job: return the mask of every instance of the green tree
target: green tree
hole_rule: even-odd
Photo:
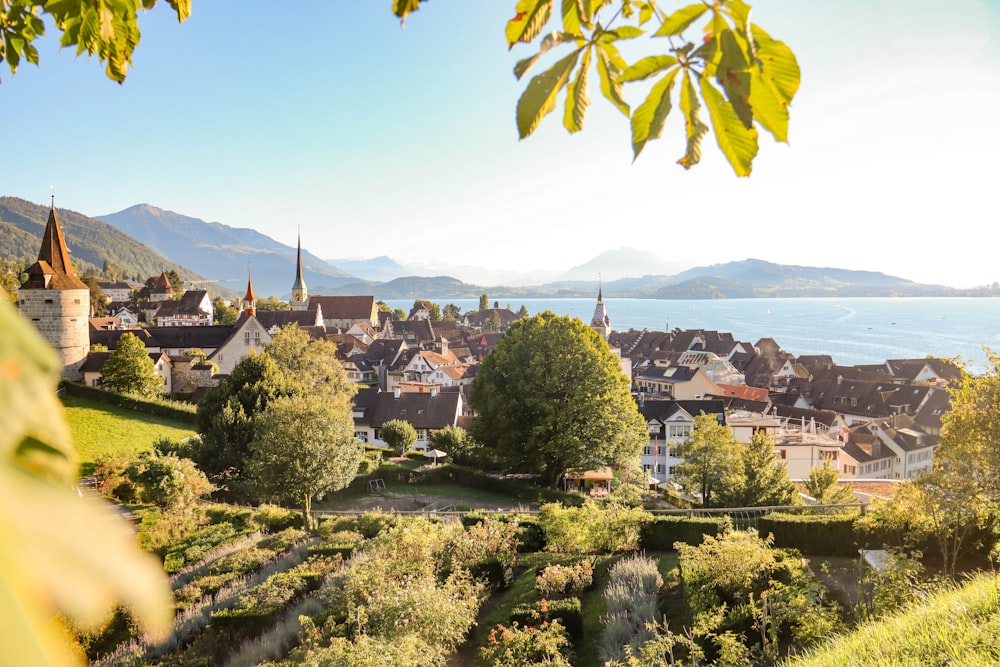
[[[10,260],[2,259],[0,262],[0,291],[4,292],[6,297],[12,305],[17,305],[18,301],[18,290],[20,286],[27,278],[25,271],[25,264],[23,260]]]
[[[608,466],[623,467],[634,464],[648,438],[646,426],[631,395],[629,381],[621,371],[619,361],[602,338],[578,319],[558,316],[547,310],[533,317],[516,321],[500,339],[492,352],[483,362],[472,386],[470,401],[477,414],[472,427],[472,435],[502,461],[508,470],[540,474],[547,484],[557,486],[567,470],[585,470]]]
[[[98,283],[98,279],[94,276],[90,275],[81,275],[79,279],[87,285],[90,291],[90,304],[94,317],[103,317],[107,315],[108,298]]]
[[[716,490],[728,484],[727,477],[732,474],[732,463],[738,455],[740,444],[727,426],[720,424],[715,415],[702,413],[694,418],[694,425],[690,437],[677,448],[679,456],[685,461],[676,467],[675,480],[688,491],[700,495],[704,507],[712,507]]]
[[[260,495],[282,501],[297,501],[302,503],[304,522],[308,530],[314,527],[311,509],[313,497],[321,499],[326,493],[346,487],[356,476],[364,450],[354,435],[354,423],[350,410],[332,404],[321,394],[298,395],[275,398],[257,418],[257,436],[251,444],[251,456],[247,464],[248,474]]]
[[[190,459],[180,458],[173,454],[165,454],[158,451],[149,451],[141,453],[125,473],[127,477],[138,490],[139,499],[170,511],[184,511],[201,497],[209,494],[216,489]]]
[[[484,292],[479,298],[479,305],[478,310],[481,311],[489,309],[489,302],[488,295]]]
[[[718,505],[724,507],[746,507],[787,505],[792,504],[797,495],[797,488],[788,478],[786,465],[779,460],[775,454],[773,438],[763,431],[755,432],[750,443],[738,445],[736,459],[732,464],[733,474],[726,476],[717,491],[716,498]]]
[[[429,317],[430,321],[442,321],[442,313],[440,305],[437,303],[431,302],[428,307]]]
[[[301,394],[324,393],[326,400],[348,405],[356,390],[356,386],[349,381],[337,356],[336,346],[325,339],[312,339],[307,332],[293,323],[281,328],[274,336],[265,353],[301,388]]]
[[[257,300],[256,305],[256,309],[260,311],[290,311],[290,305],[283,301],[272,295],[266,298]]]
[[[517,313],[518,318],[524,318],[529,316],[529,311],[523,303]]]
[[[979,375],[973,375],[964,370],[961,380],[949,390],[951,407],[942,417],[941,441],[934,453],[936,468],[945,468],[952,474],[967,481],[970,493],[983,494],[995,505],[1000,505],[1000,356],[987,349],[987,370]]]
[[[406,311],[401,308],[396,308],[392,310],[393,315],[393,319],[397,321],[403,321],[407,319],[407,315]]]
[[[208,392],[198,404],[197,423],[201,438],[192,448],[191,455],[201,469],[213,480],[225,481],[232,490],[241,491],[245,463],[250,455],[250,445],[256,438],[256,416],[265,410],[268,404],[277,397],[291,395],[296,391],[295,385],[269,355],[250,354],[239,361],[228,376]]]
[[[413,426],[408,421],[397,419],[385,422],[379,429],[379,438],[385,442],[391,449],[399,450],[402,455],[415,444],[417,439],[417,434]]]
[[[165,379],[157,374],[155,365],[146,350],[144,343],[135,334],[125,333],[119,339],[116,347],[101,370],[102,376],[100,382],[103,388],[113,392],[131,394],[146,397],[155,397],[162,393]]]
[[[499,333],[502,328],[502,321],[497,311],[493,310],[487,319],[483,322],[482,329],[485,332]]]
[[[225,301],[222,297],[215,297],[213,300],[213,323],[219,325],[225,325],[227,326],[235,324],[239,315],[238,309]]]
[[[462,317],[461,308],[454,304],[449,303],[444,306],[443,313],[443,317],[444,321],[457,321]]]
[[[853,492],[853,486],[849,484],[839,484],[839,473],[830,466],[829,461],[824,461],[824,466],[810,469],[809,478],[804,482],[805,492],[820,504],[845,504],[858,502]]]
[[[179,299],[182,297],[185,290],[183,280],[179,274],[175,269],[170,269],[166,271],[167,278],[170,285],[174,291],[174,300]]]

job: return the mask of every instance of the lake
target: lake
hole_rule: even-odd
[[[605,304],[614,330],[644,329],[666,331],[674,328],[713,330],[732,333],[738,340],[754,343],[765,337],[773,338],[785,351],[795,355],[830,354],[837,364],[847,365],[881,363],[888,359],[934,357],[961,357],[972,362],[971,371],[982,371],[985,367],[984,345],[1000,353],[1000,298],[927,298],[814,298],[679,300],[628,299],[605,298]],[[531,315],[546,310],[578,318],[589,324],[597,299],[574,299],[526,299],[515,301],[501,301],[500,305],[517,311],[523,303]],[[438,300],[441,305],[452,303],[462,308],[462,312],[478,309],[478,299]],[[389,307],[409,310],[414,300],[386,300]]]

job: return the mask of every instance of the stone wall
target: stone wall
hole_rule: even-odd
[[[86,289],[51,290],[43,289],[21,289],[19,293],[19,309],[22,316],[26,318],[59,355],[63,365],[62,378],[74,381],[82,381],[82,375],[79,370],[87,355],[90,345],[89,325],[90,307],[90,292]]]

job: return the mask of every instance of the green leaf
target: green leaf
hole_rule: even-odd
[[[685,119],[685,130],[687,141],[686,154],[677,162],[686,169],[689,169],[700,161],[701,153],[701,142],[708,129],[700,119],[700,105],[688,72],[685,72],[680,99],[680,107]]]
[[[393,0],[392,9],[393,13],[400,18],[401,23],[405,21],[409,13],[417,11],[421,0]]]
[[[601,33],[599,40],[606,42],[612,42],[624,39],[633,39],[644,35],[646,31],[634,26],[623,26],[612,30],[607,30]]]
[[[787,142],[788,125],[789,117],[787,105],[780,100],[775,93],[774,89],[765,82],[760,71],[755,68],[751,70],[751,78],[750,105],[753,111],[754,119],[763,127],[773,135],[776,141]]]
[[[679,61],[674,56],[666,55],[656,55],[643,58],[627,68],[617,79],[618,83],[631,82],[646,79],[664,70],[677,65]]]
[[[620,110],[627,117],[630,113],[629,106],[622,97],[622,87],[618,80],[618,75],[620,71],[617,61],[621,58],[613,46],[597,43],[598,60],[597,67],[599,75],[602,95]]]
[[[660,137],[667,117],[672,107],[671,100],[672,89],[678,72],[681,68],[675,68],[654,85],[646,99],[635,111],[632,116],[631,122],[634,159],[639,155],[648,142]]]
[[[557,32],[552,32],[543,39],[537,53],[516,63],[514,70],[515,77],[520,80],[523,76],[540,58],[543,55],[554,47],[569,42],[575,42],[580,41],[578,37],[572,34]]]
[[[677,35],[682,33],[693,23],[697,20],[709,9],[709,5],[702,3],[696,3],[682,8],[665,18],[659,29],[654,34],[655,37],[664,36]]]
[[[752,36],[756,46],[756,52],[763,79],[774,91],[778,99],[786,105],[791,102],[800,84],[800,70],[795,55],[783,42],[773,39],[764,31],[755,25],[751,25]]]
[[[177,15],[178,21],[182,23],[190,17],[191,11],[191,0],[168,0],[169,5],[173,8]],[[411,11],[416,11],[417,7],[413,7]],[[411,2],[416,1],[423,1],[421,0],[410,0]]]
[[[509,49],[519,42],[527,43],[532,41],[540,34],[542,29],[551,16],[553,0],[518,0],[515,10],[515,17],[506,23],[505,34]]]
[[[549,113],[555,108],[556,98],[559,92],[566,84],[573,68],[576,64],[580,53],[578,49],[557,62],[546,71],[532,78],[527,87],[518,100],[516,116],[519,134],[519,138],[523,139],[533,133],[543,117]]]
[[[587,90],[591,55],[591,48],[587,47],[583,52],[583,57],[577,75],[567,91],[563,123],[565,128],[571,133],[579,132],[582,128],[585,115],[590,102]]]
[[[738,176],[748,176],[752,170],[752,162],[758,150],[757,131],[754,127],[746,128],[732,106],[712,84],[706,77],[699,77],[701,93],[709,112],[713,131],[718,145]]]
[[[586,14],[588,8],[584,4],[585,0],[562,0],[562,12],[563,32],[570,33],[581,37],[583,36],[582,25],[589,24],[589,18]]]
[[[750,90],[750,78],[749,67],[744,50],[733,31],[726,29],[719,36],[721,56],[716,69],[716,79],[725,91],[726,96],[740,120],[747,128],[752,127],[753,115],[749,104]]]
[[[751,7],[741,0],[730,0],[723,7],[723,11],[727,14],[732,17],[738,29],[742,33],[746,34],[749,24],[749,19]]]

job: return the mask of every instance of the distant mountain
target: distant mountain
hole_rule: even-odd
[[[656,298],[723,298],[849,296],[902,296],[957,295],[959,291],[944,286],[926,285],[876,272],[777,264],[757,259],[746,260],[690,269],[672,277],[669,284],[658,289],[651,295]]]
[[[330,259],[326,261],[353,275],[367,281],[387,282],[399,278],[419,273],[397,262],[388,256],[383,255],[368,259]]]
[[[57,207],[60,224],[73,260],[81,271],[99,275],[106,263],[119,265],[125,277],[142,279],[159,274],[165,270],[174,269],[185,280],[202,279],[197,273],[179,261],[172,261],[111,225],[71,210]],[[49,208],[17,197],[0,197],[0,257],[8,259],[25,259],[29,265],[37,260],[42,234],[48,218]]]
[[[668,275],[680,269],[678,262],[670,262],[651,252],[627,247],[623,247],[616,250],[605,251],[587,262],[572,269],[558,276],[557,281],[593,281],[599,277],[606,281],[650,275]]]
[[[139,204],[118,212],[97,217],[175,261],[181,261],[207,278],[216,280],[222,286],[241,291],[246,287],[248,265],[252,266],[253,284],[258,297],[275,296],[288,299],[295,276],[296,248],[284,245],[253,229],[232,227],[216,222],[208,222],[146,204]],[[357,280],[354,276],[303,250],[304,278],[308,286],[321,283],[334,286]]]
[[[363,281],[343,284],[333,289],[325,286],[309,291],[316,294],[362,295],[374,295],[379,299],[396,299],[423,298],[444,299],[477,298],[485,291],[484,287],[469,284],[448,276],[425,277],[421,276],[408,276],[381,283]]]

